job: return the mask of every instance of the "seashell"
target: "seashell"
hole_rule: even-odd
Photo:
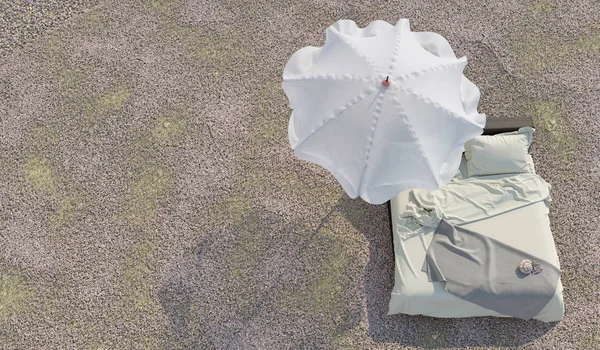
[[[532,260],[532,270],[531,274],[538,274],[542,272],[543,272],[543,268],[539,262],[534,260],[533,262]]]
[[[519,265],[519,269],[521,272],[522,273],[528,275],[532,273],[533,269],[533,263],[532,261],[528,259],[525,259],[521,261]]]

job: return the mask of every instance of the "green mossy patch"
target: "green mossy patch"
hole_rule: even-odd
[[[53,206],[55,206],[54,212],[51,214],[49,220],[54,229],[58,229],[70,227],[76,222],[84,205],[83,200],[78,193],[63,193],[60,197],[56,198]]]
[[[281,88],[281,80],[268,78],[264,79],[260,78],[254,83],[257,87],[253,93],[253,98],[258,101],[250,115],[251,122],[243,139],[243,153],[238,155],[238,165],[242,170],[238,173],[243,174],[246,185],[258,186],[257,188],[266,189],[271,188],[311,206],[322,204],[328,208],[339,200],[344,193],[341,187],[332,184],[313,172],[301,172],[293,171],[286,173],[281,173],[277,165],[273,164],[274,169],[256,169],[256,160],[275,156],[272,154],[280,152],[282,147],[289,147],[287,133],[288,118],[282,117],[280,113],[286,102],[286,98]],[[251,168],[255,174],[247,175],[247,169]],[[251,193],[258,192],[249,188]],[[252,178],[254,180],[249,183],[248,178]]]
[[[251,277],[255,270],[259,268],[260,262],[265,258],[268,248],[270,247],[267,234],[261,226],[257,216],[249,215],[244,221],[237,231],[236,243],[234,249],[228,254],[230,271],[231,275],[236,279],[242,279]]]
[[[221,222],[227,222],[236,225],[241,223],[244,219],[252,214],[259,199],[259,195],[267,189],[271,181],[272,173],[267,169],[255,167],[249,172],[245,172],[241,171],[237,173],[233,188],[215,203],[214,210],[216,215],[215,219]]]
[[[231,220],[229,222],[236,224],[242,222],[244,218],[252,213],[256,206],[255,202],[256,198],[246,189],[239,189],[235,186],[232,191],[216,204],[215,208],[219,217],[219,221],[224,220]]]
[[[69,115],[74,116],[66,122],[70,124],[82,119],[86,120],[90,117],[87,115],[91,110],[92,102],[96,96],[94,96],[92,82],[88,81],[89,77],[88,69],[81,67],[74,67],[64,62],[57,71],[57,75],[59,90],[59,105],[56,113],[57,117],[60,115]],[[67,125],[63,125],[63,129],[67,127]],[[59,121],[61,118],[57,118]]]
[[[549,14],[555,10],[556,9],[556,5],[554,2],[546,0],[533,0],[529,5],[530,10],[535,14],[540,14],[544,15]]]
[[[288,145],[288,118],[280,115],[282,107],[287,100],[281,87],[281,81],[273,79],[260,79],[255,83],[257,87],[253,94],[257,104],[255,109],[251,116],[251,121],[245,143],[249,145],[247,152],[243,157],[251,157],[260,152],[266,152],[270,148],[279,148],[283,145]]]
[[[600,350],[600,328],[597,323],[593,323],[594,327],[590,330],[588,335],[584,338],[578,342],[578,349],[585,350]]]
[[[82,19],[77,23],[81,23],[81,29],[86,30],[86,32],[90,32],[92,34],[96,34],[105,35],[110,32],[114,24],[114,22],[104,10],[99,7],[97,7],[90,10],[83,14]]]
[[[82,86],[85,82],[87,78],[87,74],[83,70],[76,68],[63,68],[60,73],[60,89],[61,97],[65,98],[69,100],[79,97],[78,95],[81,94]]]
[[[204,307],[200,306],[201,303],[205,305],[208,303],[202,301],[198,301],[198,297],[194,297],[181,302],[175,305],[164,307],[172,323],[166,334],[165,349],[212,349],[216,347],[206,333],[206,323],[210,312],[215,310],[216,305],[208,305]],[[215,322],[213,318],[211,321]]]
[[[88,107],[88,112],[94,115],[103,116],[121,110],[126,104],[132,93],[132,89],[123,84],[117,84],[117,85],[99,94]]]
[[[565,122],[561,112],[562,107],[553,101],[536,101],[531,112],[536,127],[542,129],[552,135],[553,138],[558,139],[564,139],[568,134],[564,127]]]
[[[230,69],[232,65],[236,65],[247,56],[247,51],[244,47],[244,31],[238,31],[224,35],[211,33],[207,33],[205,28],[185,23],[181,20],[181,16],[178,12],[178,7],[182,5],[180,1],[151,0],[143,2],[143,6],[146,11],[156,16],[158,20],[160,33],[170,42],[176,45],[182,44],[186,51],[189,59],[203,67],[208,68],[214,78],[221,76],[225,70]]]
[[[215,78],[220,76],[224,70],[228,69],[234,61],[240,59],[244,52],[239,46],[234,43],[217,36],[213,37],[203,37],[196,40],[191,40],[189,45],[195,48],[191,54],[191,57],[205,66],[209,67],[212,73]]]
[[[123,280],[123,295],[125,303],[129,307],[149,315],[157,313],[160,308],[157,297],[157,292],[154,283],[153,275],[155,268],[155,264],[156,244],[149,242],[142,242],[134,245],[125,263],[122,276]]]
[[[27,182],[38,192],[44,195],[50,203],[53,210],[49,215],[49,222],[54,232],[64,232],[75,223],[84,205],[83,198],[75,191],[68,191],[64,183],[63,179],[58,176],[58,173],[48,157],[41,154],[34,156],[25,163],[24,167],[25,169]]]
[[[495,349],[497,347],[500,348],[515,347],[515,343],[517,343],[517,339],[516,336],[512,330],[506,327],[501,327],[503,328],[498,328],[491,332],[490,336],[493,344]]]
[[[566,117],[567,108],[564,103],[561,103],[554,99],[546,99],[544,100],[535,100],[523,105],[519,110],[523,111],[533,117],[536,133],[535,142],[543,144],[545,149],[550,150],[547,155],[552,165],[552,172],[547,174],[551,181],[553,176],[563,181],[569,181],[572,175],[572,165],[581,156],[581,150],[586,147],[579,135],[569,123]]]
[[[521,72],[527,75],[538,75],[547,69],[556,65],[560,62],[562,53],[562,46],[553,43],[547,38],[527,37],[522,39],[518,38],[516,44],[517,48],[513,51],[518,53],[519,66]]]
[[[180,4],[181,0],[140,0],[141,5],[146,12],[153,14],[162,18],[172,18],[175,12],[176,7]]]
[[[339,255],[339,249],[335,249],[331,252],[337,256],[326,263],[324,267],[320,268],[319,270],[310,276],[313,281],[307,288],[291,295],[291,299],[295,301],[293,306],[308,312],[314,316],[318,316],[324,313],[331,317],[340,317],[332,312],[339,308],[341,294],[344,288],[340,278],[349,266],[349,259],[343,255]]]
[[[161,116],[156,119],[152,132],[153,138],[160,142],[170,142],[175,140],[183,136],[186,131],[187,123],[185,119],[176,117],[166,116]]]
[[[44,196],[50,205],[52,209],[48,217],[52,232],[64,232],[75,223],[79,214],[84,206],[83,200],[77,191],[72,189],[68,186],[67,182],[53,162],[50,156],[51,150],[60,139],[56,126],[48,125],[44,125],[32,129],[27,138],[29,141],[28,147],[30,151],[30,155],[23,165],[24,176],[26,181],[34,191]]]
[[[253,309],[260,299],[264,297],[261,292],[260,286],[257,282],[255,275],[261,269],[264,262],[273,246],[269,240],[268,234],[260,223],[258,214],[253,210],[253,213],[243,219],[243,222],[239,224],[235,230],[236,234],[235,247],[227,253],[227,260],[223,278],[229,285],[228,289],[232,291],[229,296],[235,301],[235,312],[243,318],[248,318],[252,316]]]
[[[600,24],[596,24],[591,26],[574,41],[571,47],[571,51],[569,52],[574,52],[578,54],[589,55],[596,55],[600,54]]]
[[[279,300],[277,306],[288,312],[306,314],[318,321],[324,329],[328,329],[333,339],[345,331],[345,327],[352,314],[344,295],[345,288],[349,285],[347,272],[352,263],[352,259],[348,252],[348,243],[346,239],[327,225],[318,232],[313,234],[306,246],[306,250],[314,251],[319,257],[318,261],[312,266],[305,277],[306,283],[288,290]]]
[[[60,96],[59,114],[72,114],[74,119],[104,116],[124,108],[131,96],[133,91],[129,83],[123,78],[104,90],[100,90],[94,81],[89,80],[89,76],[98,69],[93,65],[82,63],[74,64],[69,60],[70,48],[74,41],[69,32],[63,29],[59,29],[50,36],[43,50],[47,66],[54,72]],[[89,31],[103,31],[101,35],[106,35],[108,31],[107,26],[110,20],[106,14],[99,7],[82,14],[82,20],[74,23],[74,27],[68,31],[75,31],[82,35],[89,35]]]
[[[59,32],[48,37],[47,41],[44,45],[43,50],[43,55],[46,61],[52,67],[59,67],[63,64],[64,58],[65,43],[62,39],[61,34],[63,34]]]
[[[550,140],[556,151],[552,154],[560,160],[567,160],[577,151],[579,143],[579,138],[564,116],[565,107],[553,100],[537,100],[528,108],[529,114],[533,117],[535,127],[550,135]]]
[[[324,208],[330,208],[342,198],[344,194],[342,187],[338,183],[333,184],[329,181],[325,181],[322,177],[313,172],[299,172],[291,171],[281,180],[281,185],[286,195],[296,199],[306,205],[320,205]]]
[[[48,195],[55,195],[58,191],[59,185],[59,181],[57,177],[56,172],[49,159],[41,156],[36,156],[25,163],[26,177],[28,181],[35,189],[43,192]]]
[[[511,40],[511,45],[513,49],[518,55],[520,70],[523,74],[530,76],[541,74],[547,70],[558,67],[568,60],[578,60],[584,57],[589,57],[600,54],[600,25],[593,25],[586,28],[580,35],[575,38],[562,38],[554,37],[538,30],[525,32],[532,32],[524,37],[516,37]]]
[[[4,322],[13,316],[17,316],[23,312],[24,308],[26,308],[31,294],[27,289],[20,275],[12,271],[0,270],[0,321]]]
[[[249,51],[245,46],[243,33],[229,34],[228,35],[222,34],[206,33],[203,28],[181,23],[170,18],[169,22],[163,25],[163,34],[172,41],[177,43],[181,43],[191,63],[196,65],[201,68],[208,69],[210,74],[213,79],[217,79],[223,75],[227,71],[233,72],[238,69],[241,64],[253,64],[249,59]]]
[[[122,217],[130,224],[136,226],[142,226],[155,218],[159,205],[170,195],[173,185],[173,178],[170,170],[162,165],[153,163],[144,164],[135,174],[134,173],[129,195],[127,197],[127,204],[128,208]]]
[[[442,328],[435,324],[440,324],[444,321],[436,320],[435,321],[424,323],[419,327],[415,331],[415,335],[419,342],[419,347],[427,349],[446,348],[450,347],[448,340],[448,332],[439,328]]]
[[[159,113],[142,133],[135,146],[139,151],[149,152],[149,159],[154,159],[156,154],[166,147],[181,147],[181,142],[190,132],[188,123],[189,113],[185,106],[172,106],[168,109]]]
[[[142,136],[134,146],[136,149],[134,153],[144,153],[148,155],[137,168],[136,172],[131,174],[130,189],[126,199],[126,204],[127,209],[122,216],[128,223],[134,226],[142,226],[147,222],[152,221],[155,217],[159,207],[170,195],[174,186],[174,181],[171,169],[159,161],[157,155],[161,148],[168,146],[176,146],[177,141],[188,133],[187,124],[184,113],[176,109],[171,113],[167,113],[156,118],[154,122],[145,129]]]
[[[365,348],[358,343],[357,343],[355,339],[348,333],[344,333],[344,334],[334,337],[332,344],[336,349],[343,350],[362,350]]]
[[[33,128],[30,132],[29,142],[27,146],[32,149],[39,154],[42,154],[60,140],[57,127],[53,125],[44,125]]]
[[[98,343],[94,344],[89,348],[92,350],[107,350],[110,348],[108,347],[107,347],[101,344],[96,344]]]

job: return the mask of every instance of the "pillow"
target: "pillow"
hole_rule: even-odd
[[[528,161],[529,167],[528,172],[531,173],[535,173],[535,170],[532,156],[530,155],[528,155]]]
[[[465,157],[467,161],[467,173],[468,177],[474,176],[513,173],[520,173],[533,172],[531,157],[528,154],[529,147],[535,130],[530,127],[522,127],[518,131],[499,134],[491,136],[478,136],[466,142],[465,147]]]

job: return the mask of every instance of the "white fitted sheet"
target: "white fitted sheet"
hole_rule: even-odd
[[[391,296],[389,314],[401,313],[415,315],[423,315],[435,317],[454,318],[488,316],[508,317],[461,299],[446,291],[442,282],[429,282],[427,276],[421,269],[432,233],[401,238],[398,232],[398,215],[405,210],[409,200],[409,191],[405,191],[391,200],[392,222],[394,229],[395,269],[395,285]],[[462,225],[463,227],[483,234],[527,252],[560,266],[549,224],[547,204],[541,201],[499,215],[475,222]],[[559,281],[554,297],[535,318],[545,322],[559,321],[563,318],[564,310],[562,295],[562,285]]]

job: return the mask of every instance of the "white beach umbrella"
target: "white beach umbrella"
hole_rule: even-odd
[[[380,204],[409,188],[434,189],[450,181],[458,170],[465,141],[482,133],[486,116],[477,112],[480,90],[462,74],[467,62],[465,57],[457,58],[447,41],[438,34],[411,32],[408,19],[401,19],[395,26],[383,21],[375,21],[362,30],[351,20],[340,20],[326,30],[326,44],[322,47],[305,47],[296,52],[287,63],[283,75],[283,88],[293,110],[289,124],[289,141],[297,157],[323,166],[333,174],[351,198],[361,197],[369,203]]]

